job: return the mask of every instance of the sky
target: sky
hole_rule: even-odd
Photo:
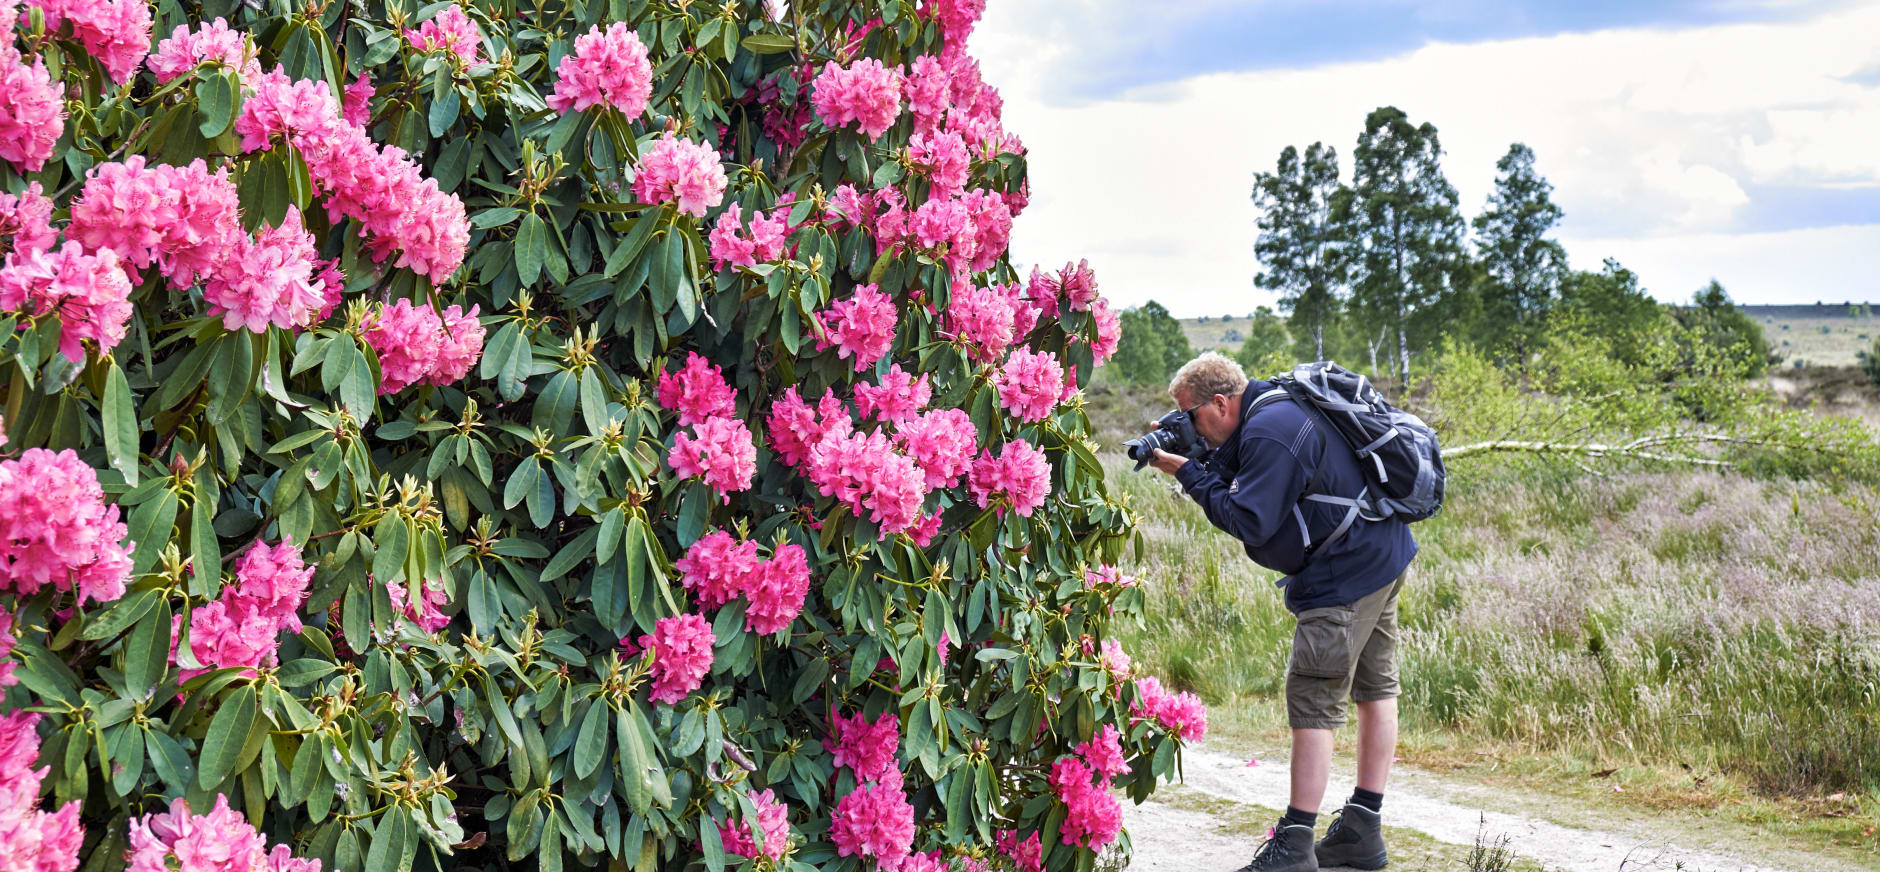
[[[1493,186],[1495,161],[1516,141],[1529,144],[1566,217],[1556,231],[1575,268],[1592,270],[1616,257],[1661,301],[1684,301],[1714,276],[1742,303],[1880,302],[1880,2],[1793,0],[1239,0],[991,0],[970,45],[1005,100],[1005,122],[1027,145],[1033,197],[1014,227],[1014,260],[1051,266],[1088,258],[1106,296],[1123,308],[1156,299],[1179,317],[1246,313],[1275,297],[1253,285],[1256,212],[1249,196],[1255,171],[1271,171],[1282,148],[1322,141],[1336,148],[1349,182],[1352,149],[1371,109],[1390,104],[1439,129],[1446,174],[1459,193],[1464,219],[1480,213]]]

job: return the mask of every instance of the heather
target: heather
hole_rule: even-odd
[[[1090,446],[1079,390],[1116,349],[1118,322],[1077,252],[1043,252],[1062,267],[1029,282],[1009,251],[1013,219],[1029,202],[1026,154],[965,42],[984,6],[971,0],[876,4],[661,3],[151,4],[138,0],[0,0],[0,634],[0,854],[9,868],[380,872],[408,869],[1091,869],[1102,847],[1123,845],[1119,795],[1146,798],[1208,729],[1201,700],[1134,665],[1112,628],[1145,602],[1113,569],[1131,526]]]

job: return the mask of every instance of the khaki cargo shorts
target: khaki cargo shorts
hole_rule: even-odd
[[[1395,698],[1401,693],[1394,654],[1397,638],[1397,598],[1405,576],[1351,604],[1306,610],[1299,613],[1285,688],[1290,727],[1296,729],[1337,729],[1346,723],[1346,698],[1359,703]]]

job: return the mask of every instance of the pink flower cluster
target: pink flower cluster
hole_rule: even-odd
[[[1103,641],[1101,648],[1100,664],[1109,672],[1113,683],[1120,694],[1120,685],[1131,676],[1132,659],[1124,650],[1119,641],[1112,639]]]
[[[421,581],[408,590],[406,585],[389,580],[386,584],[388,596],[393,605],[399,609],[404,618],[411,621],[426,633],[436,633],[449,625],[450,618],[441,611],[449,601],[448,593],[439,585],[426,585]]]
[[[1043,872],[1043,854],[1040,833],[1033,830],[1026,839],[1020,840],[1015,831],[1001,830],[996,832],[996,845],[999,852],[1011,860],[1018,872]]]
[[[455,304],[446,308],[441,316],[428,304],[413,305],[410,300],[401,299],[368,314],[363,324],[363,336],[378,355],[382,378],[378,393],[382,395],[395,393],[413,384],[448,385],[462,379],[479,360],[486,332],[478,318],[478,306],[474,304],[467,313]]]
[[[226,794],[217,794],[214,806],[208,814],[195,815],[184,797],[172,800],[169,812],[148,814],[130,822],[128,835],[127,872],[272,872],[320,872],[320,861],[295,859],[287,845],[281,844],[268,851],[265,838],[240,813],[230,808]]]
[[[695,426],[696,437],[681,433],[675,436],[674,446],[668,457],[668,462],[680,477],[701,477],[707,484],[721,492],[721,502],[729,503],[728,493],[750,489],[756,466],[755,447],[751,433],[742,421],[724,417],[705,419]]]
[[[30,596],[48,585],[62,592],[78,589],[77,603],[114,601],[122,596],[132,568],[132,544],[124,541],[128,531],[119,518],[118,506],[107,504],[94,471],[69,448],[56,454],[40,448],[28,448],[16,460],[0,460],[0,588]]]
[[[940,24],[942,32],[949,44],[965,43],[985,9],[986,0],[926,0],[921,9],[921,14],[932,18]]]
[[[871,418],[897,424],[908,421],[923,409],[931,399],[931,389],[928,375],[924,373],[917,379],[896,364],[891,366],[889,372],[878,380],[879,384],[857,383],[853,390],[859,414],[865,419]]]
[[[125,336],[133,308],[127,299],[133,289],[114,252],[108,248],[89,255],[79,243],[69,241],[57,250],[25,250],[9,254],[0,270],[0,310],[25,313],[34,317],[57,316],[62,324],[59,345],[61,353],[74,364],[85,361],[84,339],[92,341],[102,353],[111,351]]]
[[[1091,341],[1094,360],[1096,365],[1101,366],[1114,355],[1120,343],[1121,329],[1119,316],[1113,311],[1106,300],[1100,298],[1093,303],[1091,311],[1095,324],[1095,335]]]
[[[375,95],[376,90],[370,76],[362,72],[353,82],[346,87],[342,100],[341,115],[346,124],[362,128],[368,125],[371,118],[371,101]]]
[[[912,458],[897,452],[887,434],[877,431],[869,434],[852,433],[826,436],[812,447],[806,473],[822,495],[836,498],[859,517],[865,515],[880,527],[882,535],[908,530],[918,521],[922,502],[926,495],[926,474]]]
[[[441,284],[463,264],[470,230],[461,199],[441,191],[398,146],[378,146],[361,127],[342,118],[343,107],[324,83],[312,80],[292,81],[278,68],[256,78],[235,123],[245,152],[269,148],[275,135],[286,135],[305,157],[315,185],[327,197],[326,210],[336,221],[343,217],[357,222],[374,262],[382,262],[396,250],[395,267],[408,268]]]
[[[213,669],[245,667],[244,674],[252,674],[252,667],[273,666],[277,661],[277,637],[282,631],[293,632],[302,628],[298,613],[305,601],[314,569],[302,563],[300,552],[288,539],[271,548],[261,542],[248,549],[236,564],[236,582],[223,588],[218,600],[195,609],[189,616],[189,651],[202,669],[185,667],[179,671],[183,680]],[[173,633],[171,661],[180,664],[178,648],[181,633]],[[172,619],[180,626],[182,615]]]
[[[661,407],[678,412],[680,426],[696,425],[715,417],[728,417],[736,414],[736,394],[725,380],[721,368],[694,352],[688,352],[687,360],[679,370],[661,373],[656,386],[657,401]]]
[[[15,46],[13,25],[18,13],[12,0],[0,0],[0,159],[11,163],[22,172],[37,172],[44,167],[62,133],[66,115],[61,87],[53,82],[43,60],[38,57],[28,66]]]
[[[961,201],[971,219],[974,235],[967,266],[973,273],[990,269],[1008,249],[1014,214],[1003,197],[990,191],[975,189],[962,195]]]
[[[908,144],[908,157],[911,164],[925,173],[931,184],[930,199],[948,199],[963,193],[967,184],[971,167],[971,160],[965,140],[957,132],[942,131],[931,134],[914,133]]]
[[[193,32],[188,24],[178,25],[169,37],[159,43],[156,52],[149,57],[146,64],[160,83],[165,83],[212,61],[222,67],[239,71],[244,79],[253,79],[261,75],[256,51],[248,42],[243,32],[229,28],[225,19],[218,16],[213,22],[202,24]]]
[[[290,329],[303,328],[324,318],[341,300],[342,288],[335,264],[319,260],[313,235],[304,229],[298,208],[290,206],[280,226],[261,229],[252,243],[244,236],[237,237],[236,249],[218,263],[203,288],[210,315],[222,314],[225,329],[243,328],[256,333],[265,332],[269,325]],[[317,275],[316,265],[324,269]]]
[[[18,685],[18,679],[15,674],[18,664],[11,659],[11,655],[19,640],[11,631],[14,619],[11,613],[0,613],[0,687]],[[0,844],[4,844],[4,840],[0,840]]]
[[[1087,569],[1085,573],[1085,589],[1092,589],[1100,585],[1107,584],[1119,587],[1132,587],[1138,585],[1139,579],[1133,576],[1124,575],[1119,568],[1111,564],[1103,564],[1091,569]]]
[[[967,285],[954,288],[946,312],[946,321],[952,331],[965,343],[975,358],[994,361],[1028,332],[1036,317],[1018,284],[985,286]]]
[[[811,102],[819,119],[827,126],[836,128],[857,121],[861,132],[871,140],[879,139],[899,116],[903,77],[898,68],[888,68],[874,58],[862,58],[845,67],[829,61],[814,81]]]
[[[681,573],[681,584],[695,596],[701,610],[716,609],[742,596],[747,602],[746,629],[766,636],[787,628],[800,613],[810,584],[810,571],[805,553],[801,547],[790,543],[777,547],[769,560],[759,560],[756,542],[737,540],[729,531],[717,530],[694,542],[674,567]]]
[[[653,703],[672,704],[679,702],[699,687],[712,665],[715,639],[710,623],[695,613],[659,619],[653,634],[641,636],[640,645],[653,652],[649,698]]]
[[[843,404],[829,388],[813,408],[801,398],[796,387],[792,384],[772,405],[767,420],[770,446],[785,463],[794,466],[802,466],[810,460],[812,449],[827,436],[846,436],[853,431],[853,422]]]
[[[754,212],[746,236],[740,205],[734,203],[721,214],[709,236],[710,252],[714,270],[722,270],[731,265],[750,267],[777,260],[783,256],[784,242],[789,230],[787,212],[780,205],[767,216],[762,212]]]
[[[149,50],[152,33],[152,18],[147,0],[32,0],[43,12],[48,32],[59,33],[69,22],[71,35],[77,39],[88,54],[97,59],[114,82],[124,83],[136,72]]]
[[[148,165],[142,155],[133,155],[120,162],[104,163],[92,169],[78,198],[73,202],[67,236],[91,250],[110,249],[131,268],[142,270],[155,263],[174,289],[183,289],[210,274],[244,237],[240,222],[237,193],[225,167],[212,174],[200,158],[186,166]]]
[[[721,204],[728,180],[717,154],[709,145],[682,138],[669,132],[643,152],[633,183],[633,192],[638,201],[649,204],[675,203],[680,212],[702,218],[708,210]]]
[[[1096,277],[1085,259],[1075,264],[1068,264],[1061,270],[1055,273],[1047,273],[1034,266],[1030,281],[1031,296],[1050,317],[1058,316],[1060,299],[1068,304],[1070,309],[1076,311],[1088,311],[1100,296]]]
[[[790,838],[787,806],[775,798],[771,790],[765,789],[749,793],[752,806],[756,811],[758,829],[763,837],[761,850],[756,843],[750,822],[746,820],[718,821],[721,842],[726,853],[740,857],[768,856],[774,861],[781,859],[788,847]]]
[[[897,441],[902,451],[914,460],[923,473],[925,486],[929,489],[954,487],[968,470],[977,449],[977,431],[968,414],[962,409],[943,409],[926,412],[903,423],[898,428]]]
[[[1004,151],[1022,155],[1024,148],[1017,138],[1004,130],[1002,124],[1003,101],[996,89],[984,82],[978,63],[964,50],[962,43],[950,40],[939,55],[918,57],[909,65],[906,86],[915,132],[928,134],[944,130],[958,134],[970,146],[989,159]]]
[[[1055,355],[1021,348],[1013,351],[999,372],[995,380],[1002,404],[1022,420],[1029,422],[1042,421],[1051,414],[1064,390],[1064,371]]]
[[[1098,773],[1089,762],[1075,757],[1064,757],[1053,765],[1049,780],[1058,798],[1066,807],[1066,816],[1060,827],[1062,844],[1079,845],[1099,850],[1111,843],[1122,828],[1122,811],[1120,802],[1110,794],[1111,777]]]
[[[483,37],[479,27],[459,6],[450,6],[422,23],[418,28],[406,30],[404,35],[412,49],[421,52],[442,51],[452,55],[465,67],[482,62],[481,50]]]
[[[41,749],[36,727],[42,715],[18,710],[0,716],[0,850],[4,850],[0,866],[21,872],[73,872],[78,866],[83,834],[79,818],[79,802],[70,802],[54,813],[39,808],[41,783],[49,768],[32,769]]]
[[[574,52],[564,58],[558,70],[554,93],[547,98],[548,105],[558,113],[579,112],[602,104],[618,110],[629,120],[637,118],[644,112],[651,94],[652,72],[648,52],[629,23],[615,21],[604,31],[597,25],[575,40]]]
[[[1207,729],[1206,708],[1198,696],[1189,692],[1172,692],[1165,689],[1158,678],[1150,676],[1137,680],[1138,701],[1131,708],[1132,717],[1153,721],[1172,734],[1176,735],[1184,742],[1193,743],[1203,740]]]
[[[0,258],[13,253],[48,250],[56,243],[57,235],[50,223],[53,210],[52,200],[45,196],[39,183],[33,182],[21,194],[0,193]]]
[[[838,856],[873,857],[883,869],[895,869],[911,850],[915,829],[912,809],[900,784],[898,771],[892,781],[866,784],[843,796],[831,814],[830,839],[837,846]]]
[[[1117,776],[1130,770],[1120,744],[1120,733],[1114,724],[1104,724],[1091,738],[1077,746],[1076,753],[1098,776],[1107,778]]]
[[[980,508],[987,508],[997,499],[1022,516],[1029,517],[1033,510],[1043,505],[1049,494],[1050,466],[1043,452],[1022,439],[1015,439],[1005,445],[996,457],[989,451],[983,452],[973,461],[968,478],[968,488]]]
[[[829,338],[819,342],[819,349],[836,346],[838,359],[853,358],[855,372],[865,370],[887,353],[895,337],[897,311],[894,301],[873,284],[857,285],[850,299],[834,302],[829,309],[819,314]]]
[[[884,711],[871,723],[860,713],[850,716],[836,714],[831,721],[831,738],[823,743],[832,754],[833,764],[837,767],[848,767],[860,782],[884,781],[892,778],[898,782],[896,755],[900,739],[898,715],[892,711]]]

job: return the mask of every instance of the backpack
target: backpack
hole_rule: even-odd
[[[1344,506],[1346,514],[1334,532],[1316,544],[1312,542],[1299,506],[1292,507],[1308,556],[1344,536],[1359,519],[1373,522],[1393,518],[1412,523],[1431,517],[1439,510],[1443,500],[1445,472],[1435,432],[1419,418],[1387,403],[1365,377],[1326,360],[1298,365],[1291,373],[1274,377],[1275,387],[1256,398],[1248,415],[1271,403],[1290,396],[1314,418],[1336,432],[1357,457],[1367,485],[1352,497],[1317,492],[1324,465],[1321,460],[1301,500]]]

